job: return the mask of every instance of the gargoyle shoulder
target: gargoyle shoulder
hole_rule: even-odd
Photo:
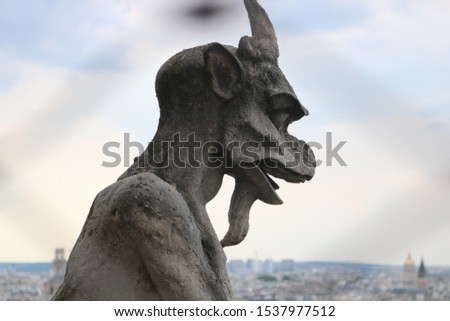
[[[191,220],[190,211],[185,201],[176,188],[161,179],[152,173],[141,173],[120,180],[109,186],[100,192],[96,197],[93,203],[81,235],[83,236],[91,230],[100,228],[100,230],[107,229],[108,235],[114,230],[119,230],[126,233],[130,229],[144,229],[152,221],[171,221],[177,217],[186,220]]]
[[[99,193],[96,202],[100,203],[104,200],[110,211],[116,211],[121,214],[122,218],[126,220],[139,219],[137,213],[144,214],[148,218],[166,217],[189,212],[188,208],[185,201],[175,187],[162,180],[157,176],[151,173],[141,173],[118,181],[106,190]]]

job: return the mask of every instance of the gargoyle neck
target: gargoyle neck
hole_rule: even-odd
[[[211,155],[210,148],[212,147],[208,142],[215,141],[197,132],[180,132],[168,134],[158,131],[154,138],[147,148],[135,161],[131,166],[119,179],[145,172],[149,172],[153,173],[165,181],[176,187],[180,191],[185,191],[190,193],[196,197],[198,202],[204,206],[207,203],[217,194],[220,188],[225,171],[224,166],[216,163],[211,165]]]

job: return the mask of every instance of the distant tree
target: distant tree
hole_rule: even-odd
[[[276,282],[277,280],[278,279],[274,276],[268,275],[263,275],[258,277],[258,280],[260,280],[264,282]]]

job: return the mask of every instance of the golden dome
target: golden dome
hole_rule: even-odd
[[[404,264],[405,265],[410,265],[415,266],[415,263],[411,256],[411,253],[408,253],[408,256]]]

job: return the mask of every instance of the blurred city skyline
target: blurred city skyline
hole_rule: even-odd
[[[278,261],[267,259],[230,260],[227,264],[235,300],[307,300],[325,300],[329,301],[342,300],[424,301],[441,301],[450,299],[450,267],[435,267],[426,265],[422,260],[419,268],[409,254],[403,265],[381,265],[333,262],[300,262],[289,259]],[[66,266],[63,249],[55,249],[55,256],[52,263],[18,264],[6,264],[0,263],[0,300],[49,300],[61,284]]]

